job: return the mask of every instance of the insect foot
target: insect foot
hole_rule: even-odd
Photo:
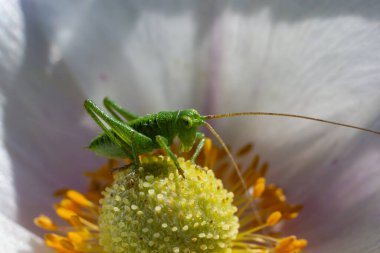
[[[130,163],[132,164],[128,164],[120,167],[116,167],[111,169],[111,174],[117,173],[121,171],[126,170],[126,169],[135,167],[134,164]]]
[[[232,203],[234,194],[224,189],[221,181],[215,178],[214,173],[210,170],[203,169],[179,157],[178,162],[185,170],[185,179],[181,176],[171,160],[165,157],[143,157],[139,171],[127,169],[121,171],[115,175],[114,181],[103,193],[104,197],[101,202],[101,208],[99,220],[100,242],[107,252],[201,252],[213,252],[218,253],[231,252],[233,240],[237,237],[239,226],[238,218],[235,214],[237,209]],[[131,188],[130,181],[136,182]]]

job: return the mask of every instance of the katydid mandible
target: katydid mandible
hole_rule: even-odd
[[[100,156],[111,158],[122,159],[129,158],[133,160],[134,165],[139,166],[139,155],[147,153],[157,149],[162,148],[173,161],[182,176],[183,172],[174,153],[168,148],[177,136],[180,142],[180,151],[189,151],[194,145],[197,139],[199,141],[190,161],[194,162],[202,149],[205,142],[205,135],[201,132],[197,131],[200,126],[205,125],[218,140],[230,158],[237,173],[245,189],[247,188],[237,165],[228,149],[221,138],[206,120],[213,118],[221,118],[237,116],[274,116],[298,118],[316,121],[355,129],[373,133],[380,134],[380,132],[350,125],[301,115],[263,112],[246,112],[211,115],[201,115],[194,109],[188,109],[173,111],[165,111],[154,114],[149,114],[141,117],[129,112],[113,101],[106,97],[103,102],[110,114],[106,113],[101,109],[92,101],[88,99],[85,101],[84,106],[88,113],[101,128],[104,132],[92,140],[88,148]]]

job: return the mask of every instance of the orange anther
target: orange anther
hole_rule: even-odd
[[[79,232],[69,232],[67,235],[70,240],[75,243],[79,243],[83,242],[83,238],[84,239],[80,234]]]
[[[254,189],[253,194],[255,198],[259,198],[263,193],[265,190],[265,186],[266,182],[264,177],[261,177],[257,179],[254,185]]]
[[[74,212],[65,208],[64,208],[60,207],[62,208],[57,208],[56,211],[57,215],[66,220],[70,220],[73,216],[77,216],[78,215]]]
[[[44,229],[49,230],[56,230],[57,228],[57,227],[50,218],[44,215],[40,215],[40,216],[34,219],[34,223],[38,226]]]
[[[307,240],[303,239],[299,239],[301,240],[297,240],[295,243],[295,244],[297,248],[298,249],[302,249],[306,247],[308,243]]]
[[[67,239],[66,238],[61,240],[60,241],[60,245],[65,249],[71,251],[75,250],[75,247],[72,242],[71,242]]]
[[[211,152],[213,145],[212,147],[212,142],[210,138],[206,138],[203,149],[203,151],[206,157],[210,154],[210,150]]]
[[[281,220],[282,216],[281,212],[277,211],[276,211],[272,213],[271,213],[269,217],[267,218],[266,223],[268,226],[272,226],[276,224]]]
[[[82,194],[78,192],[73,190],[69,190],[68,192],[67,190],[66,196],[73,201],[79,205],[85,207],[92,207],[95,205],[90,201]]]
[[[47,246],[58,249],[62,249],[62,246],[60,244],[60,240],[64,239],[65,238],[56,234],[46,234],[45,237],[45,242]]]
[[[295,236],[291,236],[284,238],[280,239],[278,244],[276,245],[275,252],[278,253],[289,253],[300,252],[300,250],[307,246],[307,240],[302,239],[298,240],[297,240]]]

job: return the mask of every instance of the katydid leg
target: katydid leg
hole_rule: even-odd
[[[183,171],[178,162],[177,158],[174,154],[170,149],[168,145],[168,141],[165,137],[158,135],[157,137],[156,135],[156,140],[160,147],[164,149],[167,154],[172,159],[176,166],[179,172],[183,177],[184,175]]]
[[[138,118],[140,117],[126,110],[115,102],[107,97],[105,97],[103,101],[104,106],[105,106],[110,113],[117,119],[121,121],[124,121],[118,116],[121,115],[126,121],[130,121]]]
[[[98,107],[90,100],[86,100],[84,105],[86,109],[89,113],[100,126],[104,131],[110,131],[106,127],[101,121],[100,118],[104,121],[119,138],[129,146],[132,146],[132,142],[135,142],[135,145],[147,147],[148,146],[154,146],[153,141],[148,137],[138,132],[127,124],[118,120],[113,118]],[[132,135],[134,135],[134,140],[131,139]],[[109,136],[113,139],[114,137]]]
[[[99,118],[98,116],[98,112],[95,110],[94,109],[94,104],[92,103],[87,103],[87,101],[86,99],[84,106],[88,113],[94,120],[102,129],[107,136],[115,143],[119,145],[120,147],[124,147],[124,146],[121,140],[118,139],[115,135],[111,133],[110,129],[107,128]]]
[[[134,163],[137,169],[138,168],[140,167],[140,162],[138,148],[136,144],[136,142],[134,138],[134,132],[132,135],[132,143],[131,148],[132,146],[132,151]]]
[[[200,140],[199,141],[198,145],[197,145],[196,149],[193,154],[191,158],[191,160],[194,164],[195,163],[195,159],[197,158],[203,147],[205,143],[205,135],[203,133],[199,132],[197,132],[196,135],[196,139]]]

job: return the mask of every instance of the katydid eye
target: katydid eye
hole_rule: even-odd
[[[192,126],[192,121],[190,117],[186,116],[182,118],[184,124],[186,128],[191,128]]]

